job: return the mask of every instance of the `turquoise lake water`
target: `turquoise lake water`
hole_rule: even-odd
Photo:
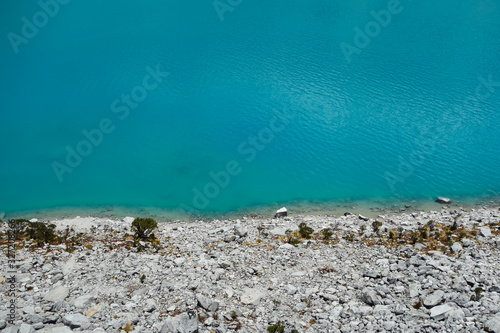
[[[431,199],[441,194],[457,200],[468,197],[498,196],[500,189],[500,2],[491,0],[392,1],[247,1],[208,1],[59,1],[5,2],[0,3],[0,126],[0,210],[9,213],[53,208],[106,206],[147,207],[173,211],[180,209],[204,213],[225,213],[246,207],[279,206],[301,201],[398,200]]]

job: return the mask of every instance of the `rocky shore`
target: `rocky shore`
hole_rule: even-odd
[[[218,332],[500,332],[500,211],[496,209],[456,209],[444,208],[440,211],[407,213],[391,216],[382,214],[375,219],[348,213],[342,216],[299,216],[262,219],[244,218],[238,220],[161,223],[155,231],[156,240],[152,242],[134,240],[131,230],[132,217],[117,221],[89,217],[69,220],[52,221],[67,239],[57,245],[40,244],[27,240],[17,241],[15,252],[18,273],[14,281],[9,274],[7,233],[10,226],[4,221],[0,226],[2,237],[0,327],[2,333],[17,332],[65,333],[70,332]],[[15,304],[15,318],[10,317],[11,304]]]

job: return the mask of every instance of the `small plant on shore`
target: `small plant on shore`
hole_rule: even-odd
[[[423,305],[423,300],[421,299],[419,299],[419,301],[413,305],[413,308],[417,309],[417,310],[421,308]]]
[[[378,234],[381,226],[382,226],[382,222],[378,221],[374,221],[372,224],[373,233],[374,232]]]
[[[285,231],[285,233],[287,237],[287,243],[293,245],[293,246],[297,246],[300,242],[295,236],[294,238],[294,233],[290,230],[289,229]]]
[[[272,333],[283,333],[285,331],[285,327],[286,326],[282,325],[281,321],[277,323],[268,327],[267,330],[267,332]]]
[[[143,274],[140,278],[140,282],[143,283],[144,283],[144,282],[146,278],[147,277]]]
[[[478,287],[474,289],[475,294],[471,296],[471,300],[474,301],[478,301],[484,296],[481,293],[485,290],[480,287]]]
[[[136,218],[132,223],[132,231],[134,231],[134,238],[138,240],[145,241],[149,241],[155,239],[154,231],[157,227],[157,223],[154,219],[150,218]]]
[[[447,232],[446,233],[447,237],[446,240],[446,244],[451,247],[452,246],[454,242],[452,238],[453,232],[449,231]]]
[[[266,237],[269,235],[269,234],[265,232],[265,228],[261,226],[258,226],[257,228],[259,235],[259,236]]]
[[[323,236],[323,239],[327,241],[330,240],[333,235],[333,232],[331,228],[326,228],[321,231]]]
[[[345,234],[344,239],[345,239],[350,242],[353,242],[355,239],[355,235],[349,232]]]
[[[433,231],[435,228],[435,224],[434,220],[431,220],[427,222],[427,225],[430,231]]]
[[[426,240],[428,238],[428,234],[427,229],[426,227],[421,227],[418,229],[420,233],[420,236],[419,236],[421,240]]]
[[[124,331],[128,333],[128,332],[132,332],[133,330],[133,328],[130,322],[127,322],[127,323],[123,329]]]
[[[399,239],[403,237],[404,228],[402,227],[398,227],[397,230],[397,238]]]
[[[415,245],[418,241],[419,237],[417,232],[413,231],[412,230],[410,236],[411,244]]]
[[[389,238],[390,240],[394,240],[394,234],[391,230],[389,233]]]
[[[306,224],[306,223],[303,222],[299,224],[299,233],[301,236],[302,237],[308,239],[312,237],[310,236],[314,233],[314,229],[313,229]]]

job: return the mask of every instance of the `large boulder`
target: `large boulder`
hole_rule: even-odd
[[[161,329],[161,333],[194,333],[198,332],[198,317],[197,312],[193,310],[190,310],[186,312],[179,315],[175,317],[171,317],[167,319]]]
[[[274,214],[274,218],[279,218],[288,216],[287,215],[287,211],[286,207],[283,207],[278,210],[277,209],[275,216]]]

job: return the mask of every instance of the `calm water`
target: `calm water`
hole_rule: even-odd
[[[51,15],[40,14],[41,6],[35,2],[2,1],[0,5],[0,125],[0,211],[15,212],[60,207],[118,206],[192,210],[222,213],[250,206],[282,205],[294,201],[422,199],[443,195],[457,199],[474,196],[497,195],[500,190],[500,2],[491,0],[402,1],[398,7],[387,1],[246,1],[219,14],[210,1],[149,0],[146,4],[136,1],[71,1],[67,4],[47,7]],[[383,24],[375,23],[372,13],[389,8],[393,14],[379,17]],[[68,149],[88,156],[68,157]],[[368,35],[357,35],[357,28],[368,31]],[[83,131],[94,134],[88,141]]]

